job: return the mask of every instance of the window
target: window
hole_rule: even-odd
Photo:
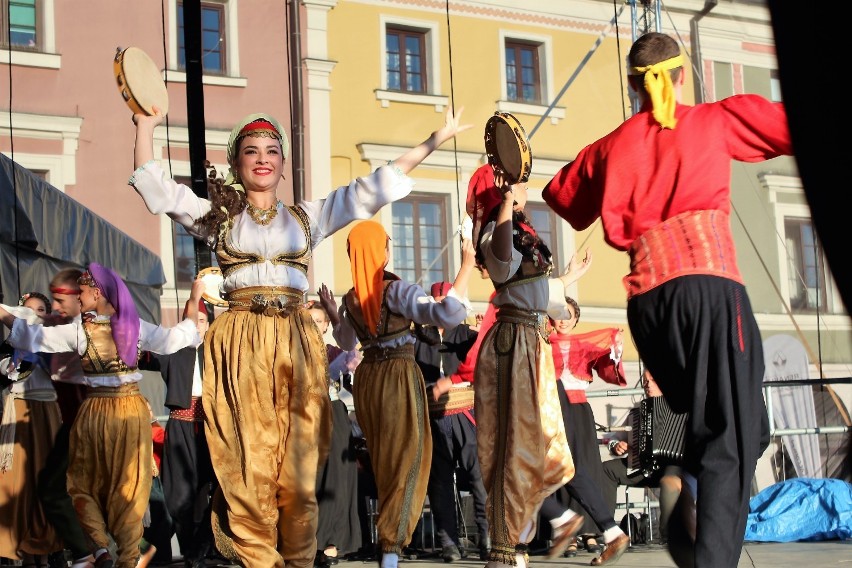
[[[176,288],[191,288],[193,282],[200,269],[197,267],[195,251],[196,241],[207,250],[206,246],[191,235],[187,231],[182,225],[173,222],[174,263]],[[187,177],[177,176],[175,180],[190,187],[192,183],[191,178]],[[217,266],[215,255],[211,249],[209,266]]]
[[[204,73],[222,75],[227,73],[226,60],[226,40],[224,6],[220,4],[201,2],[201,28],[202,68]],[[182,70],[186,70],[185,38],[183,8],[184,3],[180,2],[177,7],[177,13],[178,31],[177,35],[178,45],[178,67]]]
[[[559,264],[558,253],[558,224],[556,214],[545,204],[533,203],[528,201],[524,209],[532,225],[540,239],[547,245],[553,255],[552,257],[554,274],[561,274],[563,267]]]
[[[412,195],[404,200],[396,202],[392,205],[392,221],[391,242],[394,272],[408,282],[418,282],[426,288],[435,282],[447,280],[452,281],[449,275],[449,257],[454,251],[449,247],[445,247],[448,237],[446,217],[446,198],[436,196]]]
[[[765,68],[743,65],[743,88],[745,93],[757,94],[773,101],[773,71],[769,69]]]
[[[387,86],[388,90],[418,93],[427,93],[426,46],[425,32],[416,30],[392,27],[388,27],[386,36]]]
[[[733,67],[731,63],[717,62],[713,62],[713,72],[714,98],[717,101],[735,94],[734,88]]]
[[[782,102],[782,94],[781,89],[780,78],[778,70],[772,70],[770,73],[770,100],[778,102]]]
[[[801,311],[825,311],[827,307],[827,294],[826,280],[827,274],[824,256],[812,223],[811,219],[787,217],[784,221],[785,236],[788,262],[788,273],[791,309]]]
[[[2,34],[0,41],[1,46],[36,51],[42,48],[40,24],[41,9],[37,0],[0,0],[0,19]]]
[[[508,100],[529,103],[542,103],[539,58],[539,46],[535,44],[507,40],[505,46],[506,86]]]

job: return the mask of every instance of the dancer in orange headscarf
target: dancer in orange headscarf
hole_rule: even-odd
[[[380,507],[377,525],[382,555],[382,568],[396,568],[401,549],[409,543],[424,504],[432,454],[432,444],[424,379],[414,359],[415,338],[411,330],[411,322],[451,328],[461,323],[468,313],[466,297],[469,277],[474,267],[474,253],[470,241],[464,240],[462,248],[462,263],[452,288],[441,302],[427,295],[419,285],[405,282],[395,275],[384,270],[389,260],[389,238],[381,224],[366,220],[353,227],[348,239],[348,249],[354,287],[344,296],[340,310],[341,324],[333,332],[338,345],[345,350],[352,350],[359,340],[365,357],[355,371],[353,391],[358,422],[364,433],[376,482]]]

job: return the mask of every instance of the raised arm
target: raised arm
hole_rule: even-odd
[[[155,127],[163,122],[163,117],[158,108],[154,107],[155,115],[138,114],[134,114],[132,119],[136,127],[136,132],[134,156],[134,168],[138,168],[154,158],[153,145],[153,135]]]
[[[503,191],[503,197],[497,217],[492,239],[492,250],[495,257],[502,262],[506,262],[510,261],[512,257],[513,241],[513,226],[512,222],[514,202],[514,186],[506,183],[502,173],[495,173],[495,185]]]
[[[575,251],[563,273],[558,276],[566,288],[570,285],[575,282],[587,272],[591,265],[592,259],[591,250],[587,248],[583,259],[579,259]]]
[[[468,288],[470,276],[475,266],[475,249],[470,239],[462,239],[462,260],[460,268],[454,281],[452,286],[458,296],[462,298],[466,298],[468,294]]]
[[[435,131],[423,142],[417,146],[411,149],[394,161],[393,164],[406,175],[418,165],[435,150],[444,143],[458,134],[471,128],[472,124],[459,125],[459,122],[464,109],[462,106],[455,115],[453,112],[453,107],[447,109],[445,126]]]

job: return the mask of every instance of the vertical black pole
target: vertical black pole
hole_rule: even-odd
[[[302,88],[301,28],[299,11],[301,2],[297,0],[290,0],[288,14],[290,35],[289,40],[290,46],[291,88],[291,122],[292,126],[291,159],[293,174],[294,203],[298,203],[304,199],[305,178],[304,165],[304,122]]]
[[[205,168],[206,148],[204,109],[202,48],[201,27],[201,0],[183,0],[184,41],[186,69],[187,122],[189,143],[190,167],[193,192],[200,197],[208,198],[207,181],[207,172]],[[210,252],[205,243],[195,239],[195,250],[196,272],[210,266]]]

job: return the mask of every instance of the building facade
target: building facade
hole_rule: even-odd
[[[711,101],[747,91],[780,100],[771,24],[764,2],[685,0],[616,3],[606,0],[300,0],[295,19],[289,3],[269,0],[206,0],[201,2],[205,133],[208,160],[224,172],[226,142],[231,125],[249,112],[273,113],[284,125],[305,124],[302,132],[287,131],[302,157],[303,188],[296,188],[289,173],[278,197],[290,204],[295,193],[313,200],[400,155],[441,125],[447,107],[464,107],[464,121],[476,126],[431,155],[413,174],[417,184],[411,196],[382,210],[377,217],[393,237],[391,270],[427,286],[437,280],[452,280],[460,261],[458,241],[469,177],[485,160],[482,128],[495,111],[511,112],[524,125],[534,151],[529,210],[537,229],[551,246],[557,269],[565,266],[574,250],[592,249],[595,266],[572,290],[584,310],[579,332],[608,325],[625,328],[625,356],[631,385],[639,380],[640,361],[627,331],[622,277],[628,270],[627,256],[605,245],[599,223],[579,233],[555,216],[541,200],[541,187],[585,145],[617,127],[633,110],[623,63],[634,37],[647,28],[676,36],[689,62],[685,103]],[[169,121],[156,131],[156,151],[167,172],[186,180],[190,172],[182,1],[142,2],[30,0],[0,0],[4,33],[0,45],[0,150],[94,211],[161,256],[168,280],[162,294],[163,322],[177,320],[195,271],[192,240],[163,216],[152,216],[126,182],[133,169],[133,124],[116,86],[112,63],[117,48],[133,45],[144,49],[162,69],[170,97]],[[849,376],[852,365],[852,327],[822,258],[793,158],[784,157],[758,164],[733,164],[732,219],[742,269],[763,335],[792,334],[809,349],[812,377]],[[351,286],[343,230],[320,245],[311,268],[313,291],[325,282],[339,296]],[[474,306],[483,311],[492,286],[485,280],[471,285]],[[616,421],[619,409],[607,406],[607,421]]]

